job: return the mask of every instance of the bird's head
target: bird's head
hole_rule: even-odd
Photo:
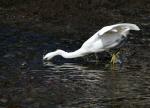
[[[43,60],[47,61],[48,60],[52,59],[54,57],[52,52],[48,53],[47,54],[43,56]]]
[[[58,49],[53,52],[47,53],[43,58],[43,60],[51,60],[54,56],[61,55],[65,52],[64,51],[59,49]]]

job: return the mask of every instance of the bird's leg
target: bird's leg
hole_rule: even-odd
[[[110,62],[114,65],[116,63],[117,63],[119,57],[120,51],[116,52],[118,53],[114,53],[113,52],[112,57]]]
[[[83,57],[84,61],[88,61],[86,62],[90,61],[88,57],[89,56],[83,56],[82,59]]]
[[[94,53],[96,61],[96,65],[99,61],[99,58],[97,54],[95,53]]]

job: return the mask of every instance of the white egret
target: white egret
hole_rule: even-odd
[[[129,32],[129,30],[135,30],[137,31],[141,29],[137,26],[137,25],[129,23],[119,23],[121,24],[116,24],[104,27],[100,30],[97,32],[91,37],[86,41],[83,44],[79,49],[73,52],[66,52],[62,50],[57,50],[53,52],[48,53],[42,58],[45,60],[49,60],[53,58],[54,56],[59,55],[65,58],[72,58],[81,57],[91,53],[95,53],[105,51],[115,47],[121,43],[127,35]],[[113,57],[111,58],[113,58],[112,60],[115,58]]]

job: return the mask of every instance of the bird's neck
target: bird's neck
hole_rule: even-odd
[[[65,58],[73,58],[80,57],[84,55],[82,51],[80,50],[81,49],[77,50],[73,52],[66,52],[62,50],[57,50],[55,51],[55,55],[59,55]]]

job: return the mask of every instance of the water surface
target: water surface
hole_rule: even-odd
[[[149,24],[144,23],[140,26],[142,30],[139,32],[131,32],[127,43],[124,62],[122,65],[116,65],[113,70],[109,62],[110,58],[107,53],[98,54],[100,58],[99,64],[95,61],[94,55],[90,55],[86,58],[82,58],[72,59],[67,60],[60,57],[54,58],[53,62],[43,62],[42,59],[43,55],[58,48],[68,51],[72,51],[78,49],[82,44],[86,40],[78,38],[68,38],[60,34],[59,38],[56,34],[39,34],[34,32],[21,30],[21,29],[8,26],[1,26],[0,29],[0,94],[0,107],[3,108],[68,108],[105,108],[112,107],[127,108],[125,107],[132,108],[142,107],[144,108],[150,106],[150,63],[150,51]]]

